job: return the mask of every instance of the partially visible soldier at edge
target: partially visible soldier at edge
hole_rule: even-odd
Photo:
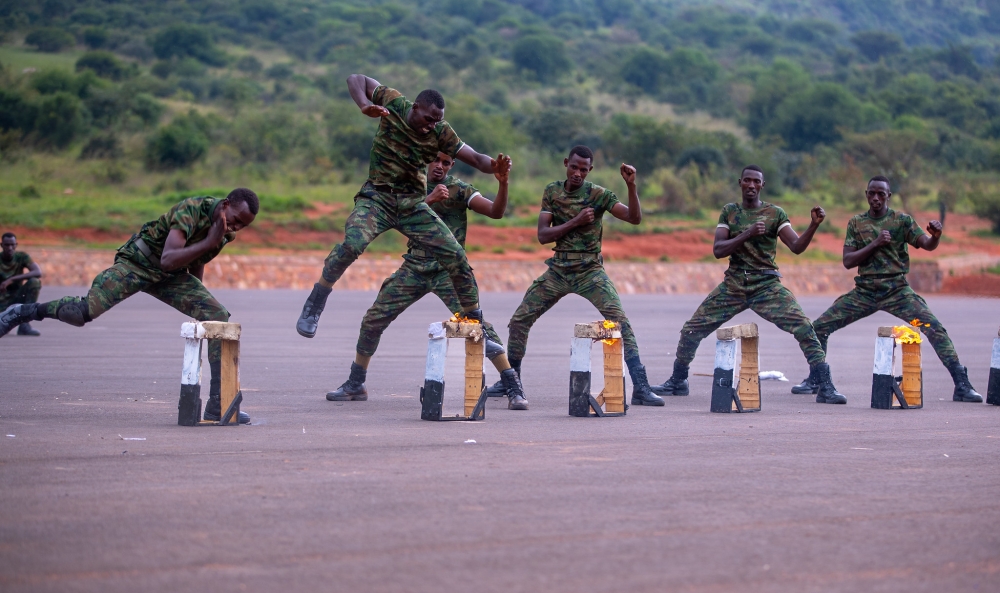
[[[17,250],[17,240],[15,234],[11,232],[7,232],[2,235],[2,254],[0,254],[0,310],[4,310],[14,304],[31,304],[36,303],[40,292],[42,272],[40,268],[27,253]],[[28,336],[39,336],[40,332],[32,327],[27,321],[19,325],[17,335]]]
[[[460,312],[461,306],[449,275],[437,260],[419,244],[411,240],[402,265],[382,285],[375,301],[363,318],[356,349],[356,358],[347,381],[336,390],[326,395],[329,401],[367,400],[366,377],[368,365],[378,346],[382,334],[391,323],[410,306],[431,292],[441,299],[450,312]],[[500,154],[497,159],[498,167],[494,174],[499,184],[495,201],[487,199],[473,186],[449,174],[455,163],[454,159],[445,153],[439,153],[437,159],[428,166],[427,203],[444,222],[463,248],[467,239],[468,209],[494,219],[501,219],[508,204],[508,178],[511,165],[510,158]],[[487,337],[485,353],[500,373],[510,410],[527,410],[528,405],[515,371],[511,368],[499,337],[491,324],[484,322],[483,327]]]
[[[305,303],[296,325],[297,333],[308,338],[313,337],[333,285],[376,237],[391,229],[396,229],[429,253],[449,274],[464,316],[483,322],[476,282],[464,250],[445,224],[425,202],[427,181],[424,168],[442,153],[465,163],[484,173],[493,174],[497,171],[497,161],[477,152],[461,140],[444,118],[445,100],[437,90],[423,90],[412,103],[399,92],[367,76],[355,74],[347,78],[348,91],[364,115],[381,120],[373,141],[368,178],[355,197],[355,205],[345,224],[345,237],[326,258],[322,274]]]
[[[236,233],[252,223],[259,209],[258,196],[249,189],[237,188],[224,199],[211,197],[194,197],[183,200],[157,219],[146,223],[116,254],[114,265],[96,276],[86,297],[66,297],[45,303],[13,305],[0,314],[0,337],[20,323],[50,318],[81,327],[137,292],[144,292],[199,321],[229,321],[230,314],[202,284],[204,266],[221,252],[223,247],[234,240]],[[211,371],[210,395],[204,411],[204,420],[219,421],[221,414],[221,342],[210,339],[208,353]],[[249,416],[240,411],[239,423],[249,423]]]
[[[961,365],[953,344],[945,329],[930,310],[925,300],[911,289],[906,278],[909,268],[908,245],[929,251],[936,249],[943,231],[943,224],[936,220],[929,221],[926,234],[909,214],[895,212],[887,206],[891,197],[890,181],[885,176],[875,176],[869,181],[865,194],[870,207],[867,212],[854,216],[848,224],[843,251],[843,263],[846,269],[858,268],[854,289],[838,298],[813,324],[822,348],[827,351],[830,334],[877,311],[885,311],[909,323],[917,320],[939,358],[951,375],[955,386],[952,401],[980,403],[984,401],[968,379],[967,368]],[[792,389],[792,393],[815,393],[815,377],[811,375]]]
[[[602,219],[605,212],[632,225],[640,224],[642,216],[635,179],[635,167],[622,163],[620,172],[628,188],[628,205],[621,203],[613,192],[585,180],[593,166],[593,153],[587,146],[574,146],[565,160],[566,180],[553,182],[545,188],[538,220],[538,241],[543,244],[555,243],[553,257],[546,261],[548,268],[528,289],[509,323],[508,358],[519,376],[530,329],[537,319],[567,294],[577,294],[589,300],[605,318],[620,324],[623,337],[625,361],[633,382],[632,405],[664,406],[664,401],[650,392],[645,370],[641,363],[634,333],[623,308],[615,286],[605,271],[601,254],[602,240]],[[489,388],[494,394],[504,388],[499,383]]]
[[[689,395],[688,373],[699,343],[706,337],[740,312],[749,309],[795,337],[810,366],[810,375],[816,378],[817,390],[816,403],[846,404],[846,398],[834,387],[825,355],[811,323],[790,291],[780,283],[780,274],[774,261],[778,237],[795,254],[803,254],[826,215],[820,206],[812,208],[810,225],[801,236],[793,229],[784,210],[759,198],[765,184],[763,171],[757,165],[747,165],[742,171],[739,181],[742,197],[741,204],[731,203],[723,207],[715,233],[713,253],[718,260],[729,256],[730,263],[723,282],[707,296],[693,315],[683,326],[671,377],[662,384],[652,386],[652,391],[660,395]]]

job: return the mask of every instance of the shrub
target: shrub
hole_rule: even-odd
[[[992,229],[993,233],[1000,235],[1000,191],[995,187],[988,187],[976,186],[971,189],[968,194],[968,198],[972,204],[975,215],[981,218],[988,220],[992,225]]]
[[[57,28],[46,27],[37,29],[28,34],[25,39],[26,44],[34,46],[40,51],[52,53],[59,52],[68,47],[74,46],[75,40],[72,35],[65,31]]]
[[[39,104],[38,115],[35,124],[35,128],[43,145],[59,148],[65,148],[85,127],[85,119],[83,106],[79,98],[67,92],[58,92],[42,99]]]
[[[89,27],[83,30],[83,39],[85,44],[92,49],[100,49],[105,47],[109,40],[109,36],[107,30],[101,27]]]
[[[0,88],[0,131],[19,130],[27,133],[33,129],[37,116],[37,105],[27,100],[16,90]]]
[[[123,150],[117,137],[112,134],[98,134],[90,139],[84,146],[81,151],[79,159],[83,160],[88,159],[113,159],[120,158],[123,154]]]
[[[35,75],[31,80],[31,84],[40,94],[53,94],[59,92],[75,92],[76,88],[76,78],[70,73],[63,70],[45,70]]]
[[[188,167],[205,156],[209,147],[209,140],[206,134],[189,118],[179,118],[173,122],[157,131],[149,141],[147,145],[146,162],[148,168],[165,170]]]
[[[75,67],[77,73],[86,70],[91,70],[98,76],[116,81],[120,80],[126,76],[128,70],[124,64],[110,52],[106,51],[92,51],[86,53],[77,60]]]
[[[235,65],[237,69],[243,72],[254,75],[260,73],[263,69],[263,65],[258,58],[252,55],[247,55],[238,60]]]
[[[564,71],[569,69],[571,65],[567,58],[562,40],[551,35],[525,35],[516,41],[513,47],[512,54],[514,65],[520,70],[532,71],[539,79],[556,78]]]
[[[178,24],[167,27],[154,36],[152,43],[153,52],[160,59],[191,57],[212,66],[221,66],[225,64],[225,56],[215,45],[207,31],[201,27],[184,24]]]

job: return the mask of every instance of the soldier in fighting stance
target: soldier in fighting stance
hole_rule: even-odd
[[[763,171],[755,165],[749,165],[742,170],[739,182],[743,202],[726,204],[721,212],[715,235],[713,253],[717,258],[729,257],[730,263],[723,282],[704,300],[692,317],[683,326],[671,377],[662,384],[652,386],[652,391],[660,395],[689,395],[688,373],[699,343],[728,320],[748,308],[796,338],[810,366],[810,375],[816,378],[818,403],[845,404],[847,398],[835,390],[824,352],[809,320],[790,291],[780,283],[780,274],[774,261],[778,237],[795,255],[804,252],[826,214],[818,205],[811,210],[811,224],[800,237],[792,227],[785,212],[780,207],[760,200],[760,194],[765,184]]]

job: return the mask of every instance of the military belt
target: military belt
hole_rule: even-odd
[[[421,249],[411,248],[409,251],[410,254],[417,257],[432,257],[432,254],[429,252]]]
[[[780,278],[781,274],[776,270],[728,270],[727,273],[737,276],[741,275],[745,277],[761,275],[775,276]]]
[[[887,274],[872,274],[862,275],[859,277],[866,279],[887,279],[896,278],[905,274],[901,272],[897,273]]]
[[[556,251],[553,256],[555,259],[562,260],[596,260],[600,258],[600,253],[578,252],[568,252]]]
[[[141,237],[136,236],[133,241],[133,243],[140,252],[152,263],[158,268],[161,268],[160,258],[153,253],[149,247]]]

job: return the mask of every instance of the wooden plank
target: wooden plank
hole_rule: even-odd
[[[622,339],[621,328],[616,322],[613,327],[609,328],[604,327],[604,321],[596,321],[587,323],[577,323],[574,327],[574,338],[588,338],[593,340],[612,339]]]
[[[758,346],[759,338],[755,337],[741,338],[741,347],[740,380],[737,392],[744,410],[759,410],[761,406],[759,374],[759,353]],[[736,410],[734,401],[732,409]]]
[[[922,406],[922,400],[921,353],[920,344],[902,344],[902,375],[903,379],[900,387],[909,406]]]
[[[604,394],[604,390],[602,390],[602,392],[595,397],[595,399],[598,403],[601,406],[605,406],[606,402],[606,400]]]
[[[447,321],[442,324],[447,338],[472,339],[476,341],[481,341],[483,336],[483,329],[481,324],[477,323],[453,322]]]
[[[481,394],[483,386],[483,365],[485,346],[485,340],[465,339],[465,377],[464,410],[465,416],[471,416]]]
[[[733,340],[742,338],[757,337],[759,336],[758,326],[754,323],[750,323],[733,326],[719,328],[716,333],[718,340]]]
[[[225,413],[235,398],[240,388],[239,361],[240,355],[240,343],[236,340],[225,340],[221,341],[222,349],[221,372],[221,392],[220,396],[221,406],[221,413]],[[232,424],[238,424],[238,419],[234,418]]]
[[[604,387],[605,411],[609,413],[625,413],[625,394],[623,378],[623,340],[617,339],[611,343],[603,342],[604,348]]]

